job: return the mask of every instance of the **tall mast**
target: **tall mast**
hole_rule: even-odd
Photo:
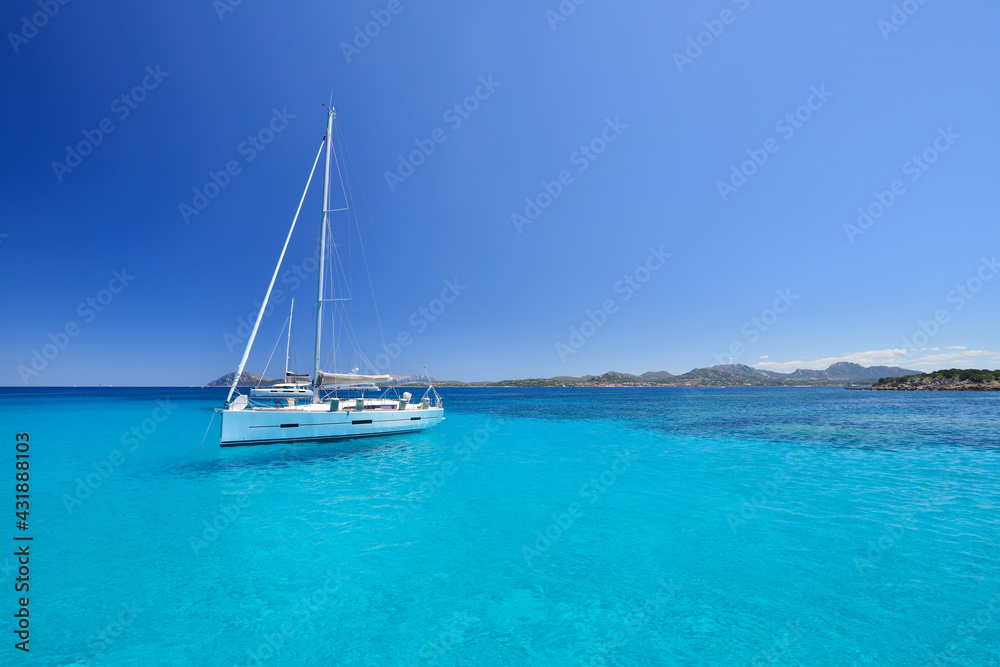
[[[315,350],[315,359],[313,381],[314,388],[313,402],[319,402],[321,385],[320,378],[321,339],[323,315],[327,221],[329,210],[330,173],[331,163],[332,135],[335,110],[331,106],[328,110],[328,122],[326,136],[326,150],[323,207],[321,222],[321,233],[316,321]]]
[[[285,381],[287,381],[289,367],[290,349],[290,343],[292,324],[292,319],[294,308],[294,296],[291,302],[290,313],[288,321],[288,333],[286,347]]]

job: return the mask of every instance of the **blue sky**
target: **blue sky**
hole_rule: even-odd
[[[842,360],[920,368],[999,366],[996,170],[1000,147],[996,3],[890,2],[791,3],[762,0],[605,3],[537,3],[317,3],[202,2],[161,5],[16,0],[2,8],[3,159],[0,163],[0,257],[3,274],[0,383],[11,385],[198,385],[234,369],[243,349],[230,338],[262,297],[322,137],[331,89],[351,164],[361,230],[386,341],[404,339],[391,370],[406,375],[426,366],[436,377],[465,380],[687,369],[735,361],[783,372]],[[280,279],[284,300],[263,323],[247,370],[261,372],[296,296],[295,360],[310,358],[313,277],[299,287]],[[366,357],[376,358],[382,339],[370,308],[359,244],[341,241],[355,277],[355,332]],[[284,267],[301,271],[318,235],[319,196],[313,188]],[[213,174],[225,184],[197,215],[182,215]],[[411,172],[399,162],[419,147],[435,146]],[[66,149],[82,145],[78,161]]]

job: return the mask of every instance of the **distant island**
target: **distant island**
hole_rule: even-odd
[[[273,380],[261,377],[243,370],[237,387],[244,387],[269,386],[282,382],[279,380]],[[231,386],[236,373],[234,371],[223,376],[204,385],[206,387],[227,387]]]
[[[730,386],[843,386],[849,384],[871,384],[884,379],[915,376],[920,372],[901,368],[882,366],[865,367],[855,363],[841,362],[830,366],[825,370],[798,369],[788,374],[763,370],[740,364],[718,365],[707,368],[697,368],[681,375],[674,375],[666,371],[647,372],[640,375],[611,371],[598,376],[586,375],[581,377],[563,376],[544,378],[472,382],[444,381],[430,378],[436,386],[447,387],[665,387]],[[267,386],[279,382],[244,372],[238,386]],[[395,386],[414,386],[426,383],[427,377],[411,375],[396,378]],[[235,373],[230,373],[204,386],[210,387],[231,386]]]
[[[884,377],[899,377],[919,373],[917,371],[885,366],[865,367],[854,363],[840,362],[830,366],[825,370],[798,369],[790,373],[782,373],[758,369],[742,364],[717,365],[706,368],[697,368],[680,375],[674,375],[666,371],[647,372],[640,375],[612,371],[596,376],[587,375],[582,377],[560,376],[543,379],[506,380],[497,382],[434,382],[439,386],[526,387],[654,387],[741,386],[843,386],[847,384],[870,384]]]
[[[877,390],[932,391],[1000,391],[1000,370],[958,369],[949,369],[928,373],[908,375],[901,377],[887,377],[879,379],[870,389]]]

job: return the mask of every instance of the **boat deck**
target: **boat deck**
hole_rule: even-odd
[[[254,404],[247,404],[242,410],[285,412],[304,412],[308,413],[319,412],[325,413],[334,412],[360,412],[357,407],[356,399],[342,399],[339,410],[331,411],[329,402],[290,405],[261,405],[266,400],[257,398]],[[382,399],[364,399],[364,410],[399,410],[399,402],[394,400],[390,401]],[[406,405],[404,409],[408,411],[412,410],[421,411],[425,409],[420,403]],[[283,403],[287,399],[272,399],[271,403]]]

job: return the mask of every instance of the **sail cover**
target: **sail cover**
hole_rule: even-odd
[[[327,373],[320,371],[319,376],[320,385],[322,386],[367,383],[377,383],[388,382],[392,380],[392,376],[386,375],[368,375]]]

